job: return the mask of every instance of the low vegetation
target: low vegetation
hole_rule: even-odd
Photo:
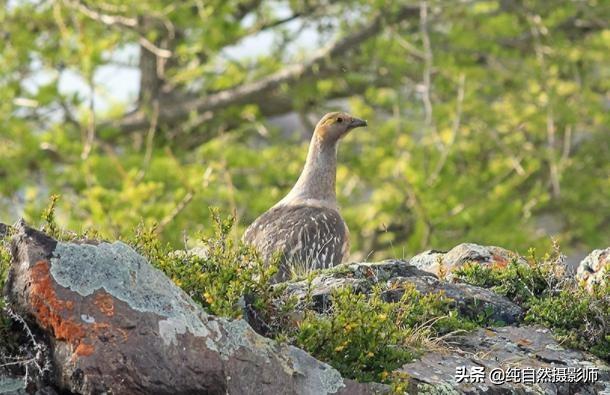
[[[562,255],[556,244],[552,252],[538,258],[534,250],[530,250],[529,256],[526,264],[514,260],[505,267],[487,267],[475,263],[467,265],[455,273],[461,281],[475,285],[490,288],[497,293],[507,296],[526,310],[525,322],[539,324],[552,329],[554,334],[565,346],[587,350],[610,362],[610,335],[608,329],[610,325],[610,281],[606,280],[604,285],[597,285],[589,292],[570,273],[566,273]]]
[[[269,281],[277,271],[278,263],[266,266],[255,251],[236,240],[233,233],[234,219],[223,217],[213,209],[211,213],[215,236],[199,238],[201,249],[174,251],[159,239],[154,228],[140,228],[129,242],[211,314],[235,318],[254,315],[258,331],[281,341],[297,345],[338,369],[344,376],[362,381],[388,382],[398,392],[406,387],[408,378],[392,372],[425,350],[444,347],[443,339],[446,335],[491,324],[488,320],[462,316],[453,305],[451,300],[441,293],[424,295],[408,284],[392,285],[404,288],[404,293],[397,303],[388,303],[383,298],[388,286],[379,285],[368,295],[358,293],[347,287],[333,292],[331,308],[322,314],[307,307],[313,304],[310,294],[306,299],[300,314],[295,315],[296,300],[284,296],[285,286],[269,286]],[[598,287],[591,293],[566,274],[559,249],[555,248],[551,253],[539,258],[531,250],[528,264],[515,260],[504,267],[487,267],[474,263],[465,266],[455,273],[460,281],[492,289],[522,306],[526,312],[525,321],[552,328],[556,336],[568,346],[588,350],[610,361],[610,337],[606,330],[610,325],[610,286]],[[16,321],[9,319],[6,312],[0,316],[0,356],[18,352],[16,347],[19,336],[15,336]],[[55,197],[44,212],[42,228],[57,238],[67,239],[79,236],[61,231],[54,221]],[[4,285],[10,258],[7,241],[0,243],[0,286]]]
[[[442,335],[455,330],[475,328],[474,324],[463,318],[451,307],[451,300],[440,294],[423,295],[416,290],[414,285],[405,285],[405,292],[397,303],[389,303],[383,300],[382,294],[384,289],[380,286],[375,287],[370,295],[358,294],[349,288],[338,289],[333,295],[332,309],[327,314],[318,314],[312,311],[307,311],[303,320],[299,325],[295,338],[296,344],[308,351],[313,355],[337,368],[344,376],[362,381],[378,381],[385,382],[394,378],[391,372],[410,361],[424,349],[428,350],[441,347]]]

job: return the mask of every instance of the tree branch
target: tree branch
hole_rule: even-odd
[[[303,63],[291,65],[275,73],[256,81],[224,90],[201,98],[192,98],[184,100],[175,100],[171,103],[166,103],[160,108],[159,123],[174,122],[186,118],[190,113],[211,111],[233,105],[248,103],[255,98],[273,91],[285,84],[292,85],[304,78],[325,71],[331,65],[331,60],[336,58],[365,41],[380,31],[384,20],[384,15],[378,15],[369,24],[349,35],[321,49],[311,58]],[[123,132],[129,132],[146,128],[149,123],[146,113],[142,111],[135,111],[111,125],[118,128]],[[408,17],[414,17],[419,15],[419,7],[405,7],[391,20],[392,24]]]
[[[132,18],[119,15],[110,15],[101,13],[87,6],[81,2],[73,0],[63,0],[63,3],[69,7],[77,10],[86,16],[92,19],[103,23],[110,26],[115,25],[130,28],[135,28],[138,24],[137,18]]]

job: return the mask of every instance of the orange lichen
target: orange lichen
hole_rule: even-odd
[[[498,268],[504,268],[508,265],[509,261],[504,257],[498,254],[495,254],[495,252],[492,256],[493,263],[493,267]]]
[[[93,354],[95,350],[94,346],[89,344],[84,343],[80,343],[77,347],[73,354],[76,356],[89,356]]]
[[[43,327],[51,331],[58,340],[66,341],[74,347],[71,360],[74,362],[77,358],[89,356],[95,352],[95,339],[102,337],[114,342],[116,338],[126,342],[128,338],[127,332],[109,322],[95,322],[91,324],[82,324],[74,314],[75,305],[79,303],[78,301],[60,299],[57,294],[57,285],[51,277],[49,261],[41,260],[34,265],[30,270],[31,286],[29,295],[34,314],[39,324]],[[102,320],[106,317],[113,317],[115,312],[113,297],[104,291],[100,292],[92,297],[92,302],[103,315]],[[81,303],[87,303],[86,299]]]
[[[73,309],[73,302],[60,300],[56,294],[50,274],[48,262],[41,260],[34,265],[30,270],[30,277],[32,281],[30,292],[30,300],[39,324],[43,327],[52,330],[56,338],[60,340],[65,340],[76,346],[85,335],[85,331],[82,325],[72,319],[63,317],[63,311]]]
[[[114,304],[112,296],[102,290],[95,298],[94,303],[100,310],[105,315],[110,317],[114,315]]]

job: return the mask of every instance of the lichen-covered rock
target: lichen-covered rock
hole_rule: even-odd
[[[0,223],[0,238],[2,238],[6,237],[9,231],[10,227],[7,225],[3,223]]]
[[[284,297],[295,297],[299,300],[304,300],[307,294],[311,296],[314,309],[319,312],[323,312],[329,307],[333,290],[343,287],[350,287],[355,291],[361,293],[369,293],[374,285],[380,283],[388,286],[388,290],[382,294],[387,301],[398,301],[404,293],[406,284],[413,284],[418,291],[425,294],[442,292],[448,297],[454,300],[456,305],[465,316],[477,317],[484,313],[492,321],[500,321],[507,324],[518,322],[522,316],[523,312],[521,308],[506,298],[487,289],[465,284],[455,284],[441,281],[433,274],[419,269],[402,260],[389,260],[378,263],[359,263],[337,266],[330,271],[323,272],[315,277],[310,284],[305,280],[285,284],[286,288]]]
[[[23,395],[27,394],[26,389],[26,384],[23,377],[13,377],[8,375],[4,375],[0,371],[0,394],[3,395]]]
[[[462,243],[447,252],[430,250],[419,254],[410,259],[409,263],[423,270],[433,273],[441,278],[449,280],[453,278],[452,273],[466,264],[476,262],[484,265],[504,267],[514,259],[525,264],[526,260],[515,253],[500,247],[492,246],[483,246],[471,243]]]
[[[610,247],[603,249],[596,249],[581,261],[577,269],[577,279],[584,281],[588,290],[591,290],[595,284],[604,284],[610,274]]]
[[[297,348],[280,344],[256,334],[245,321],[221,319],[207,314],[165,276],[129,247],[121,242],[92,244],[88,243],[59,242],[22,224],[17,230],[13,245],[14,261],[11,267],[6,289],[7,296],[13,308],[44,330],[50,339],[56,385],[60,391],[79,393],[146,394],[184,394],[188,393],[231,394],[267,393],[286,394],[372,393],[380,388],[343,379],[337,371]]]
[[[410,376],[411,393],[484,394],[601,394],[610,391],[610,367],[598,359],[587,353],[565,349],[554,340],[549,330],[533,326],[480,329],[471,333],[451,339],[452,350],[430,352],[398,370]],[[568,377],[579,372],[591,375],[586,383],[584,378],[576,382],[568,382]],[[536,378],[538,374],[549,375],[556,374],[551,381],[557,382],[530,382],[534,381],[546,381]],[[483,376],[481,382],[476,382],[480,375],[481,368],[483,368]],[[503,380],[499,370],[504,372]],[[478,367],[479,373],[472,369]],[[503,381],[502,385],[493,384]]]

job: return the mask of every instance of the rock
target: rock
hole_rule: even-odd
[[[57,393],[53,387],[40,383],[29,382],[26,384],[25,376],[17,376],[10,374],[4,374],[0,367],[0,395],[25,395],[29,394],[42,395],[57,395]]]
[[[503,267],[516,258],[519,262],[526,263],[525,259],[510,251],[500,247],[492,246],[483,246],[471,243],[462,243],[447,252],[443,252],[431,250],[418,254],[409,260],[409,263],[423,270],[431,272],[444,279],[449,280],[453,278],[452,272],[468,263],[475,262],[490,266],[498,266]]]
[[[23,377],[13,377],[8,375],[4,375],[0,371],[0,394],[5,395],[3,394],[18,395],[23,395],[27,394],[25,382]]]
[[[583,352],[565,349],[554,340],[549,330],[533,326],[515,327],[511,326],[492,329],[480,329],[471,333],[452,339],[452,346],[450,350],[433,351],[425,354],[417,360],[403,366],[399,371],[410,376],[411,393],[428,393],[467,394],[505,394],[509,393],[520,394],[532,393],[541,394],[592,394],[609,393],[604,391],[610,391],[610,366],[591,355]],[[493,369],[502,369],[506,374],[507,368],[513,368],[513,372],[526,371],[531,375],[533,370],[535,374],[542,373],[539,369],[546,369],[559,375],[564,368],[586,370],[592,374],[597,371],[597,381],[591,382],[530,383],[506,382],[502,385],[495,385],[491,379],[497,372],[490,375]],[[458,382],[456,374],[462,367],[466,368],[468,373],[473,373],[472,367],[484,368],[483,382]],[[498,380],[502,377],[496,376]]]
[[[487,289],[465,284],[458,284],[448,283],[440,280],[433,274],[422,270],[401,260],[389,260],[378,263],[360,263],[337,266],[330,271],[323,272],[314,278],[310,285],[304,280],[286,284],[286,290],[283,297],[295,297],[300,301],[304,300],[309,291],[311,295],[314,309],[319,312],[323,312],[330,306],[332,291],[338,288],[349,286],[355,291],[361,293],[369,293],[375,284],[382,283],[389,285],[388,290],[383,293],[384,299],[394,302],[399,300],[404,292],[406,284],[413,284],[419,292],[426,294],[440,292],[453,299],[462,313],[473,318],[486,314],[490,320],[511,324],[520,321],[523,312],[521,308],[506,298]]]
[[[584,282],[588,290],[591,290],[595,284],[604,284],[610,272],[610,247],[603,249],[596,249],[583,259],[578,266],[577,271],[577,279]]]
[[[22,224],[18,227],[13,242],[14,259],[6,286],[6,295],[13,308],[46,333],[49,339],[54,371],[54,383],[60,392],[131,394],[185,394],[189,393],[230,394],[268,393],[279,394],[328,394],[333,393],[366,394],[386,389],[376,384],[362,384],[342,378],[336,370],[295,347],[280,344],[256,334],[244,320],[228,320],[208,315],[166,277],[128,246],[120,242],[95,244],[57,241]]]
[[[0,223],[0,239],[1,239],[7,236],[9,232],[10,227],[7,225],[3,223]]]

